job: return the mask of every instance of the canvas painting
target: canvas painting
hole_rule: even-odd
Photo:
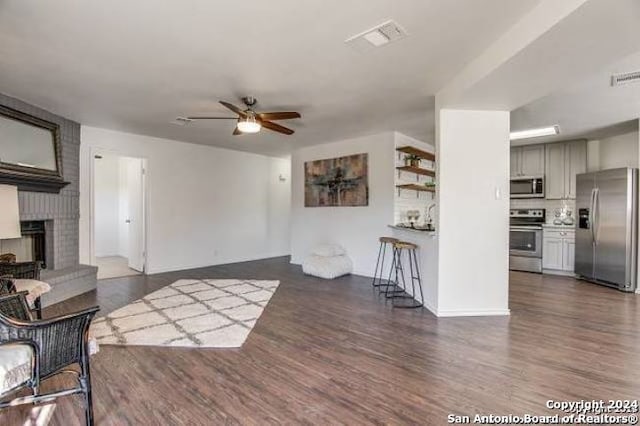
[[[305,207],[364,206],[368,206],[368,153],[342,157],[305,162]]]

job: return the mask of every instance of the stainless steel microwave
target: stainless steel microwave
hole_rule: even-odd
[[[520,176],[518,177],[514,177],[510,179],[510,198],[544,198],[544,176]]]

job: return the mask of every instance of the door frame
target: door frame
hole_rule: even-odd
[[[91,147],[90,152],[89,172],[90,182],[90,188],[89,225],[90,229],[89,236],[90,261],[92,266],[97,266],[95,251],[95,167],[96,155],[109,155],[119,157],[123,157],[136,158],[142,160],[142,215],[143,225],[142,229],[143,267],[142,274],[146,274],[148,267],[148,239],[149,233],[148,184],[147,174],[148,166],[148,158],[128,154],[121,151],[101,148]]]

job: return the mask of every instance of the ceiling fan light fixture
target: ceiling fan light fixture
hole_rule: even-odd
[[[256,133],[260,131],[262,126],[256,119],[255,114],[251,113],[247,113],[246,117],[242,119],[242,118],[238,120],[237,127],[240,132],[245,133]]]

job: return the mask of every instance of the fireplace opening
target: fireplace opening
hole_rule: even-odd
[[[13,253],[17,262],[30,261],[39,261],[43,269],[47,268],[47,264],[48,258],[47,254],[48,250],[47,241],[47,230],[48,226],[47,221],[41,220],[34,220],[30,221],[21,221],[21,229],[22,239],[2,240],[0,254]]]

